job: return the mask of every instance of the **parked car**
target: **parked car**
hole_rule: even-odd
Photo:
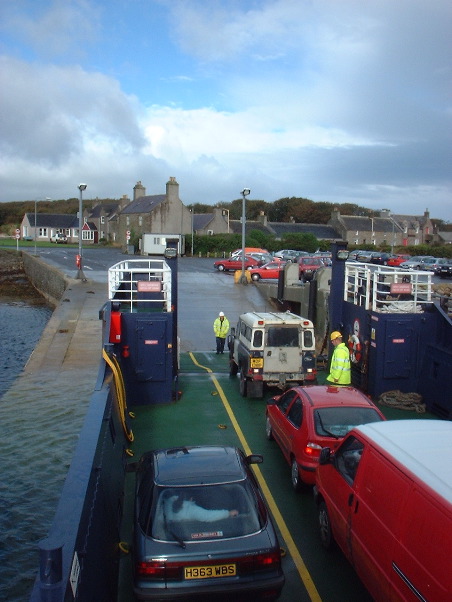
[[[283,249],[274,253],[274,257],[286,260],[293,260],[294,257],[296,257],[297,252],[296,250],[288,249]]]
[[[245,250],[245,254],[258,253],[269,254],[268,250],[266,249],[255,247],[245,247],[244,252]],[[239,255],[241,255],[243,250],[242,248],[241,248],[233,250],[230,255],[231,257]]]
[[[258,596],[266,600],[277,600],[284,583],[280,547],[275,529],[257,481],[249,464],[263,462],[262,456],[252,455],[245,457],[242,451],[233,447],[201,446],[158,450],[144,453],[136,468],[136,485],[133,556],[134,563],[134,593],[139,600],[230,600],[239,597],[248,600]]]
[[[370,260],[370,263],[380,265],[388,265],[388,262],[391,256],[391,254],[390,253],[380,252],[372,252]]]
[[[407,254],[395,254],[390,256],[387,263],[388,266],[396,267],[400,266],[401,263],[408,261],[411,259],[411,255]]]
[[[399,267],[403,270],[429,270],[428,265],[437,260],[432,256],[415,256],[406,261],[401,263]]]
[[[55,234],[51,236],[50,241],[57,244],[67,244],[67,237],[64,233],[58,232],[55,233]]]
[[[240,255],[232,257],[221,259],[214,262],[214,268],[220,271],[233,271],[242,269],[242,258]],[[244,265],[245,269],[258,266],[260,263],[258,260],[246,254]]]
[[[352,387],[318,385],[306,387],[294,387],[268,401],[266,408],[266,435],[269,440],[275,439],[282,451],[285,458],[291,467],[291,477],[292,485],[295,490],[301,490],[303,485],[313,485],[321,448],[328,446],[334,450],[353,426],[385,420],[384,415],[363,393]]]
[[[281,272],[284,268],[287,262],[280,260],[282,261],[273,261],[266,264],[262,266],[250,268],[248,270],[251,275],[251,279],[254,281],[258,281],[261,279],[278,279]]]
[[[298,258],[299,270],[299,274],[300,280],[306,282],[312,280],[316,271],[321,268],[326,266],[320,258],[311,256],[303,256]]]
[[[452,544],[452,472],[450,459],[452,452],[452,422],[445,420],[394,420],[361,426],[352,430],[333,454],[327,447],[322,450],[316,476],[314,497],[318,510],[321,543],[326,548],[331,548],[335,542],[353,566],[374,600],[400,602],[427,600],[438,602],[449,602],[452,598],[452,575],[451,566]]]
[[[435,269],[435,274],[441,278],[452,278],[452,259],[446,259],[446,260],[440,263],[439,264]]]

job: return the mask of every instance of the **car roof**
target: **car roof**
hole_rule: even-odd
[[[307,386],[294,387],[312,408],[326,407],[343,405],[349,407],[370,407],[378,409],[373,402],[366,397],[361,391],[352,387],[326,385]]]
[[[175,448],[156,450],[147,453],[154,458],[154,477],[155,483],[163,486],[182,485],[205,485],[219,483],[239,481],[246,478],[246,473],[237,448],[233,447],[207,446],[189,446]]]

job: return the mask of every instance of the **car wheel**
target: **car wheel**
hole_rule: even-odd
[[[332,533],[330,520],[327,508],[325,502],[321,501],[319,505],[319,521],[320,537],[322,545],[325,549],[331,549],[334,544],[334,537]]]
[[[252,274],[252,276],[251,277],[253,281],[259,281],[260,279],[260,275],[258,274]]]
[[[266,433],[266,437],[268,441],[274,440],[271,424],[269,417],[267,415],[266,422],[266,429],[265,427]]]
[[[303,484],[300,478],[298,466],[297,462],[295,458],[292,458],[291,469],[291,481],[294,491],[299,492],[303,489]]]
[[[225,270],[224,265],[220,264],[218,265],[218,269],[219,271],[223,271]]]
[[[240,374],[240,393],[242,397],[247,397],[247,380],[243,370],[243,367],[241,367]]]
[[[231,359],[230,360],[230,373],[229,371],[230,376],[236,376],[238,372],[238,367],[236,363]]]

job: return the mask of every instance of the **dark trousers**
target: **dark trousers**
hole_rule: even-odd
[[[225,338],[220,337],[216,337],[216,350],[217,354],[219,353],[223,353],[224,351],[225,342]]]

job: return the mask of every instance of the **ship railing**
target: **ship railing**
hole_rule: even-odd
[[[422,271],[409,271],[389,266],[372,266],[368,264],[347,262],[345,268],[344,300],[376,312],[395,313],[419,313],[425,311],[425,304],[433,304],[432,291],[432,272]]]
[[[109,300],[119,302],[123,311],[152,311],[156,310],[170,312],[172,307],[172,296],[171,292],[172,276],[171,269],[164,259],[150,258],[152,259],[142,259],[124,260],[110,267],[108,271],[108,290]]]

